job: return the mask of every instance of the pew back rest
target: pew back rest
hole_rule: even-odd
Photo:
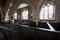
[[[50,29],[46,22],[38,22],[38,26],[39,28],[43,28]]]
[[[27,25],[33,27],[37,26],[36,25],[36,23],[34,22],[25,22],[21,23],[23,25]]]
[[[53,28],[55,28],[56,31],[60,31],[60,23],[56,23],[52,22],[54,23],[49,23],[51,24]]]

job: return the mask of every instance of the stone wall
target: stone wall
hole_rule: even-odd
[[[56,14],[56,21],[59,22],[60,22],[60,0],[56,0],[56,12],[55,10]]]

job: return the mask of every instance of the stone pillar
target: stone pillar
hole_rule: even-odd
[[[30,10],[32,9],[28,9],[28,20],[32,21],[33,19],[32,20],[33,15],[32,11]]]
[[[11,18],[11,22],[14,23],[14,19],[12,15]]]
[[[1,13],[2,14],[1,10],[1,6],[0,8],[0,22],[2,19],[1,15],[2,17]]]
[[[0,10],[0,19],[1,17],[0,21],[5,22],[5,16],[4,9],[1,5]]]
[[[14,23],[14,14],[10,14],[9,12],[9,18],[12,23]]]
[[[2,22],[6,22],[5,21],[3,14],[2,13],[1,19],[2,17]]]
[[[21,20],[21,13],[22,11],[21,10],[17,10],[17,20]]]

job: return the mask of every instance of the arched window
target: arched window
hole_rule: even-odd
[[[14,15],[14,19],[17,19],[17,12],[15,12]]]
[[[28,18],[28,7],[29,5],[25,3],[23,3],[19,5],[17,9],[21,9],[22,10],[21,13],[21,19],[23,20],[27,20]]]
[[[24,10],[22,13],[21,17],[23,18],[21,19],[27,20],[28,18],[28,10]]]
[[[41,19],[46,20],[44,19],[49,20],[54,20],[55,18],[55,7],[53,3],[45,5],[43,5],[43,6],[40,13],[40,21]]]

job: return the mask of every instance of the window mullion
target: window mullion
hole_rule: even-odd
[[[43,9],[43,19],[44,19],[45,7]]]
[[[55,6],[53,4],[53,16],[55,19]]]
[[[49,18],[49,13],[50,9],[49,11],[49,5],[48,8],[48,20]]]

